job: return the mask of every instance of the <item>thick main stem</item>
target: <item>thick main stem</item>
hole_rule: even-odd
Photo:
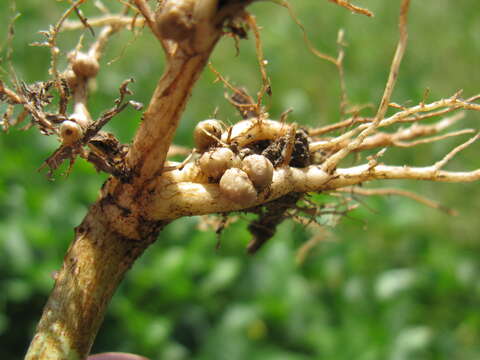
[[[160,223],[152,224],[148,236],[140,241],[127,238],[114,231],[112,226],[105,216],[102,202],[98,202],[91,207],[85,219],[75,230],[75,238],[64,259],[63,266],[56,276],[54,288],[47,303],[26,357],[27,360],[48,359],[84,359],[88,354],[102,321],[108,304],[114,292],[125,273],[143,252],[156,238],[161,227]]]
[[[104,316],[107,306],[117,287],[126,272],[149,245],[155,240],[160,230],[168,222],[160,220],[148,220],[145,204],[149,202],[151,196],[147,185],[161,172],[166,155],[181,116],[196,81],[199,77],[220,35],[219,31],[212,33],[207,46],[200,51],[186,52],[179,48],[170,55],[165,73],[159,81],[130,151],[128,161],[132,171],[132,182],[126,183],[112,177],[105,184],[100,198],[90,209],[82,224],[76,228],[75,238],[65,257],[63,265],[56,278],[55,286],[47,303],[26,357],[27,360],[62,360],[66,359],[79,360],[87,357]]]
[[[191,56],[181,54],[175,55],[169,62],[165,72],[156,88],[149,106],[143,116],[143,121],[136,134],[129,156],[130,165],[137,173],[138,179],[148,179],[157,174],[162,168],[181,115],[190,95],[194,84],[203,70],[211,52],[209,51]]]

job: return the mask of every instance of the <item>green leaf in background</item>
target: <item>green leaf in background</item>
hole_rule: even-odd
[[[296,252],[313,235],[293,221],[282,225],[277,234],[255,257],[245,256],[245,246],[249,239],[244,219],[224,230],[220,250],[215,250],[215,233],[198,231],[198,218],[187,218],[172,223],[165,231],[168,236],[152,246],[133,268],[115,296],[93,351],[126,351],[156,359],[243,360],[247,359],[296,360],[317,359],[344,360],[478,359],[480,355],[480,260],[479,184],[444,184],[395,182],[371,185],[405,188],[435,199],[461,213],[455,218],[402,198],[363,198],[364,205],[343,218],[321,219],[322,223],[340,222],[325,239],[312,248],[301,265],[295,264]],[[58,144],[32,130],[24,132],[13,129],[0,136],[0,345],[3,359],[21,359],[53,283],[52,273],[59,268],[76,226],[96,197],[105,176],[95,172],[90,165],[78,160],[69,178],[57,173],[52,183],[37,169]],[[462,88],[466,97],[480,92],[480,4],[476,1],[413,1],[410,16],[410,41],[393,100],[401,104],[420,101],[426,88],[430,88],[430,100],[448,96]],[[324,124],[338,120],[339,90],[336,68],[314,57],[303,42],[302,33],[284,9],[269,2],[257,2],[250,7],[262,29],[264,49],[274,96],[268,100],[269,112],[274,119],[291,106],[294,110],[289,119],[302,124]],[[316,48],[334,55],[337,31],[343,27],[346,37],[345,77],[351,103],[376,105],[381,97],[397,38],[398,1],[358,1],[376,14],[373,19],[355,15],[326,1],[291,2]],[[120,82],[134,76],[135,99],[146,104],[162,69],[160,49],[151,35],[137,37],[123,32],[110,46],[97,81],[92,106],[95,117],[112,105]],[[16,0],[17,11],[22,14],[15,23],[13,63],[19,78],[29,82],[45,79],[48,62],[48,50],[27,45],[42,38],[37,32],[55,21],[68,2]],[[213,81],[216,76],[207,70],[193,94],[174,142],[191,147],[191,132],[197,121],[210,117],[218,106],[218,117],[230,124],[239,118],[223,97],[224,88]],[[233,82],[255,93],[261,85],[253,40],[242,41],[238,57],[232,39],[226,38],[220,43],[212,59],[214,67]],[[427,165],[439,159],[462,140],[450,138],[434,146],[424,145],[412,151],[388,151],[382,160],[394,164]],[[128,109],[108,125],[125,143],[130,141],[140,119],[140,114]],[[450,166],[456,169],[479,168],[478,145],[465,150]],[[5,45],[8,22],[12,15],[7,0],[0,3],[1,42]],[[65,53],[74,46],[78,33],[62,35],[60,45]],[[479,114],[468,114],[463,126],[478,128]],[[83,9],[88,17],[95,13],[92,1]],[[4,47],[1,66],[8,70]],[[87,30],[84,41],[90,41]]]

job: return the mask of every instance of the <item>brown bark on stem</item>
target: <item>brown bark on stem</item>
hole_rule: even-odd
[[[163,224],[160,222],[151,224],[144,239],[138,241],[125,237],[114,230],[109,219],[105,217],[104,200],[93,205],[85,219],[75,230],[75,238],[64,259],[63,266],[56,276],[54,288],[47,303],[26,357],[27,360],[48,359],[82,359],[87,356],[103,319],[107,305],[119,283],[126,272],[143,252],[156,238]]]

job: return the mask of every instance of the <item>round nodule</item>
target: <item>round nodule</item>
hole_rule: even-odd
[[[185,40],[191,35],[194,25],[193,19],[194,1],[192,0],[181,1],[177,0],[169,0],[167,1],[163,1],[156,11],[155,14],[155,20],[158,31],[164,39],[172,40],[178,42]]]
[[[208,119],[199,122],[196,126],[194,130],[194,140],[196,147],[200,152],[204,152],[209,148],[217,144],[222,134],[222,128],[221,124],[218,120],[212,119]]]
[[[77,76],[87,78],[95,77],[99,70],[99,64],[97,60],[93,57],[81,52],[77,52],[72,55],[71,63],[72,69]]]
[[[73,70],[71,69],[69,69],[64,72],[63,76],[68,85],[70,89],[73,89],[78,85],[79,81],[77,76]]]
[[[221,193],[230,200],[243,206],[250,206],[254,204],[257,198],[257,192],[252,182],[246,173],[240,169],[236,168],[227,169],[220,180],[219,184]]]
[[[254,185],[257,190],[260,191],[268,187],[272,182],[274,168],[271,162],[265,156],[261,155],[253,154],[245,157],[242,161],[242,169],[248,176]]]
[[[73,121],[68,120],[61,122],[60,129],[60,134],[62,142],[65,145],[70,145],[79,140],[80,140],[83,134],[82,127],[81,129],[80,125]]]
[[[224,173],[228,169],[232,167],[238,166],[240,162],[239,158],[228,148],[221,147],[204,153],[201,156],[198,163],[202,171],[210,178],[214,181],[217,181]]]

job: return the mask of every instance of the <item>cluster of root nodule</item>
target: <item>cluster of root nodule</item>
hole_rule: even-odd
[[[311,164],[308,135],[305,129],[297,129],[295,125],[283,123],[271,120],[262,120],[255,118],[242,121],[226,129],[220,121],[211,119],[199,122],[194,131],[194,138],[197,149],[201,154],[196,163],[210,183],[218,183],[220,191],[226,198],[246,208],[245,212],[251,212],[258,215],[258,219],[250,224],[249,229],[253,237],[247,248],[249,253],[254,253],[270,238],[274,235],[276,226],[280,224],[286,217],[287,210],[295,206],[296,202],[301,198],[301,194],[289,194],[265,204],[254,206],[260,194],[268,196],[275,168],[286,166],[302,168]]]

